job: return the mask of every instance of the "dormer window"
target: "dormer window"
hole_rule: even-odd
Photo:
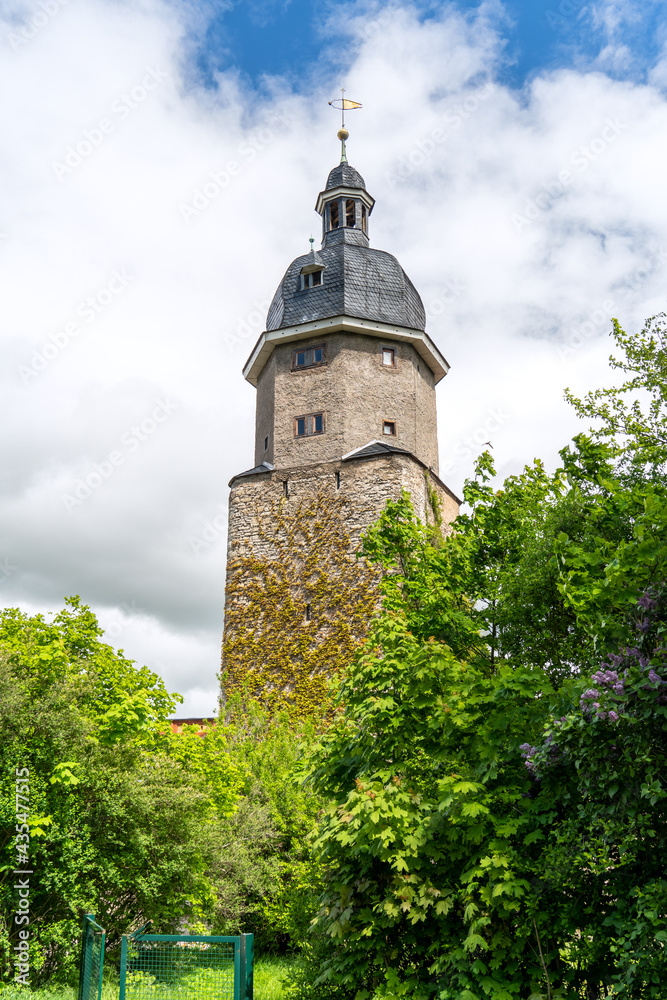
[[[323,269],[320,269],[301,274],[301,288],[304,289],[316,287],[322,285],[322,275]]]
[[[355,204],[354,200],[348,198],[345,203],[346,227],[351,227],[351,228],[355,226]]]

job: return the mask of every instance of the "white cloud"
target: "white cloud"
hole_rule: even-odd
[[[17,568],[2,581],[6,602],[56,608],[65,594],[77,592],[112,625],[126,604],[143,610],[126,621],[117,642],[187,694],[183,714],[210,713],[216,685],[225,565],[224,513],[229,477],[253,464],[254,390],[243,381],[240,369],[259,331],[268,302],[287,265],[320,230],[312,205],[337,157],[336,116],[328,107],[344,70],[347,92],[365,106],[350,119],[349,155],[378,201],[371,222],[371,243],[396,254],[423,295],[430,331],[454,367],[439,390],[441,456],[451,486],[458,491],[483,440],[491,440],[501,472],[516,472],[536,455],[552,460],[578,424],[561,399],[565,384],[581,392],[605,380],[610,314],[632,328],[664,305],[667,258],[667,208],[663,196],[667,103],[656,88],[612,80],[603,72],[566,71],[538,76],[522,93],[489,82],[504,56],[497,8],[490,4],[477,19],[443,11],[422,23],[407,6],[334,8],[326,27],[338,43],[336,61],[318,68],[308,100],[290,93],[283,81],[268,81],[264,98],[244,87],[236,71],[220,74],[216,93],[197,88],[188,57],[203,14],[183,5],[69,0],[18,46],[11,38],[38,8],[15,5],[0,23],[0,84],[7,95],[2,124],[5,171],[0,200],[0,252],[3,268],[3,423],[0,557]]]

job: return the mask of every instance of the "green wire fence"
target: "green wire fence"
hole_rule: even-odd
[[[234,936],[174,935],[145,934],[138,932],[132,935],[123,935],[121,943],[120,1000],[253,1000],[253,934]]]

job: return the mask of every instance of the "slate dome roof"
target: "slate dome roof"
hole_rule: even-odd
[[[330,170],[326,185],[326,190],[341,186],[356,188],[365,189],[365,181],[358,171],[347,163],[342,163]]]
[[[419,294],[395,257],[389,253],[364,246],[342,242],[324,246],[316,253],[324,267],[322,285],[301,290],[300,270],[313,261],[313,253],[298,257],[289,266],[275,294],[267,315],[267,332],[326,318],[343,315],[401,326],[422,331],[425,329],[425,311]],[[337,167],[329,176],[330,177],[342,168]]]

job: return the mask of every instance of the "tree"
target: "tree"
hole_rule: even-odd
[[[92,612],[74,597],[51,622],[10,609],[0,613],[0,737],[2,825],[0,900],[0,944],[3,955],[3,975],[10,975],[8,960],[16,943],[14,869],[21,849],[31,861],[30,898],[31,966],[39,979],[74,971],[77,959],[76,944],[84,911],[95,911],[107,930],[112,950],[125,930],[148,918],[164,929],[173,929],[182,918],[203,905],[210,891],[197,834],[211,809],[204,789],[179,761],[162,753],[148,754],[142,744],[152,727],[166,726],[165,717],[175,704],[157,675],[145,668],[135,669],[131,662],[99,640],[102,633]],[[30,794],[25,823],[32,826],[29,847],[17,821],[14,794],[15,773],[24,776]]]
[[[365,996],[431,996],[464,1000],[600,996],[659,997],[667,976],[665,949],[667,886],[660,867],[667,845],[663,775],[667,748],[665,620],[667,533],[665,342],[659,318],[635,339],[614,326],[615,342],[627,353],[616,365],[632,375],[623,386],[575,401],[580,413],[603,422],[591,435],[579,435],[561,454],[563,466],[550,476],[538,461],[494,491],[490,455],[483,456],[465,494],[470,510],[445,538],[417,523],[407,498],[388,508],[365,542],[364,554],[383,569],[383,611],[338,692],[345,715],[323,737],[312,759],[312,781],[327,803],[316,841],[326,873],[319,923],[320,988],[330,985]]]

